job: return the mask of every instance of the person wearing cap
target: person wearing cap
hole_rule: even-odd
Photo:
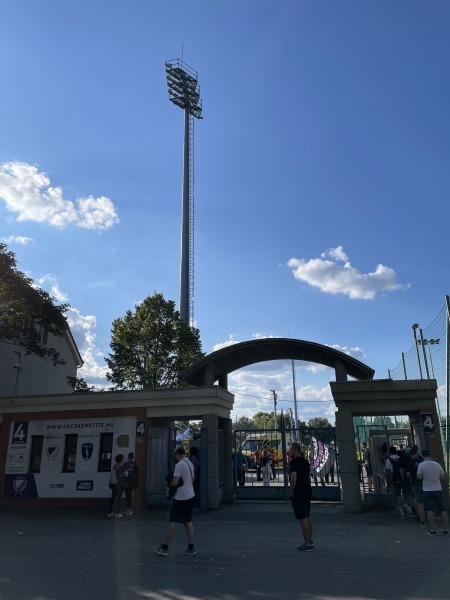
[[[444,502],[442,490],[442,484],[445,480],[445,473],[441,465],[437,462],[432,460],[428,449],[422,452],[423,461],[417,466],[417,479],[422,480],[423,488],[424,509],[425,509],[429,529],[426,534],[432,535],[436,535],[435,526],[435,521],[434,506],[436,505],[440,512],[442,525],[442,533],[448,536],[448,513]]]
[[[169,485],[173,487],[177,488],[173,500],[169,516],[169,524],[162,544],[154,547],[154,552],[163,556],[168,556],[170,546],[175,530],[176,523],[184,524],[188,545],[183,554],[192,555],[196,554],[194,546],[194,529],[192,521],[192,517],[195,495],[193,484],[195,478],[194,471],[194,467],[190,460],[186,458],[185,449],[181,446],[175,450],[175,457],[176,463],[173,476]]]

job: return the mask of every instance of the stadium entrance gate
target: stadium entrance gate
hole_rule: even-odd
[[[289,448],[294,441],[299,443],[311,465],[311,477],[313,500],[330,501],[341,501],[341,490],[335,428],[324,428],[318,429],[306,427],[295,429],[282,428],[277,430],[235,430],[233,434],[233,464],[235,500],[289,500],[290,496],[289,486],[288,455]]]

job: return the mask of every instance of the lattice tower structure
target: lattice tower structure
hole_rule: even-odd
[[[202,102],[200,98],[200,89],[198,83],[198,73],[181,60],[177,59],[165,62],[169,97],[170,101],[184,110],[185,120],[184,126],[183,181],[181,240],[180,281],[180,312],[181,318],[192,326],[194,322],[194,231],[195,213],[194,196],[194,118],[202,119]]]

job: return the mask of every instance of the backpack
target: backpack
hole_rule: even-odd
[[[423,463],[423,458],[419,455],[418,454],[413,457],[411,457],[409,466],[410,476],[411,483],[416,484],[420,484],[421,486],[422,481],[417,479],[417,472],[418,466],[422,461]]]

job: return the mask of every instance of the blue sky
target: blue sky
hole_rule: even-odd
[[[413,343],[411,323],[429,324],[442,307],[446,295],[450,136],[450,81],[447,62],[450,51],[450,3],[443,1],[349,1],[255,0],[220,2],[81,0],[4,0],[0,32],[0,202],[1,238],[16,253],[19,267],[59,299],[70,303],[69,321],[86,365],[79,374],[95,385],[103,383],[112,321],[156,290],[178,303],[181,203],[183,112],[168,101],[164,61],[181,57],[199,73],[204,119],[195,123],[195,318],[206,353],[230,343],[268,336],[297,338],[330,345],[349,353],[372,367],[382,379]],[[236,396],[234,416],[273,409],[270,390],[277,389],[280,410],[293,409],[291,364],[264,363],[238,372],[229,381]],[[299,419],[325,415],[335,420],[329,389],[330,371],[297,362],[296,375]]]

